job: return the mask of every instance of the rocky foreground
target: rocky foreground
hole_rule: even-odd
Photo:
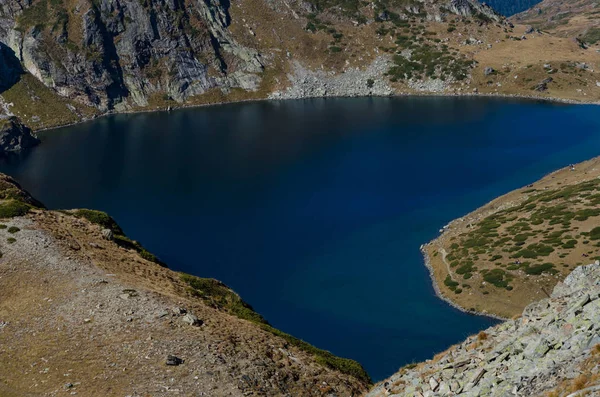
[[[593,264],[578,267],[561,283],[556,286],[550,297],[529,305],[520,317],[490,328],[439,354],[432,360],[402,368],[399,372],[377,386],[368,393],[368,397],[391,396],[555,396],[600,395],[599,369],[600,352],[600,261]]]

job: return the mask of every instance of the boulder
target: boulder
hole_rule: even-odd
[[[183,364],[184,361],[180,358],[176,356],[172,355],[167,356],[166,365],[171,366],[177,366]]]
[[[547,85],[554,80],[550,77],[548,78],[547,78],[542,81],[534,87],[534,90],[540,92],[546,91],[548,89]]]
[[[112,230],[108,229],[103,229],[101,233],[102,233],[102,235],[105,240],[109,240],[109,241],[113,240],[114,236],[114,234]]]
[[[485,67],[484,70],[484,75],[487,76],[488,76],[494,73],[496,71],[493,68],[489,67]]]
[[[191,313],[188,313],[183,316],[182,321],[192,326],[200,326],[204,323],[196,316]]]

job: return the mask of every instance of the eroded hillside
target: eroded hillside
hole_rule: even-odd
[[[137,243],[127,238],[117,224],[106,214],[91,210],[47,211],[11,179],[1,174],[0,184],[0,396],[12,396],[76,394],[80,396],[171,395],[194,396],[202,395],[223,396],[272,395],[291,396],[356,396],[367,390],[370,378],[358,363],[334,356],[273,328],[234,292],[218,281],[185,275],[167,269],[159,260]]]

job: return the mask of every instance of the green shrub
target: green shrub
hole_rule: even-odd
[[[7,231],[12,234],[16,233],[20,231],[20,228],[19,228],[15,226],[10,226],[12,227],[9,227]]]
[[[166,264],[154,255],[145,249],[141,244],[136,241],[134,241],[123,235],[115,234],[113,240],[116,244],[122,247],[127,249],[131,249],[137,251],[140,256],[144,259],[158,264],[161,266],[166,267]]]
[[[594,27],[590,27],[583,37],[583,41],[584,41],[589,44],[596,44],[599,40],[600,42],[600,28]]]
[[[14,200],[8,200],[0,204],[0,218],[9,218],[27,215],[26,214],[30,211],[31,207],[30,205],[20,201]]]
[[[508,286],[508,282],[506,278],[506,274],[504,270],[500,269],[493,269],[485,273],[483,277],[486,282],[492,284],[498,288],[505,288]]]
[[[600,226],[598,227],[596,227],[590,231],[587,235],[588,236],[590,240],[599,240],[600,238]]]
[[[85,209],[74,210],[73,214],[78,217],[82,217],[95,224],[97,224],[103,227],[111,230],[116,235],[124,235],[123,231],[114,219],[106,213],[101,211]]]
[[[446,285],[449,289],[454,290],[459,284],[459,283],[453,280],[450,275],[447,275],[447,276],[444,281],[444,285]]]
[[[545,263],[543,264],[528,266],[524,269],[526,274],[533,275],[540,275],[543,273],[547,273],[554,274],[557,272],[554,268],[554,265],[551,263]]]
[[[573,239],[571,240],[569,240],[563,244],[562,243],[562,248],[566,249],[570,249],[574,248],[577,243],[577,241]]]
[[[519,242],[525,242],[529,236],[528,234],[519,234],[513,237],[513,239],[514,241]]]
[[[12,237],[8,237],[10,238],[7,238],[7,242],[12,244],[12,243],[16,242],[16,239]]]

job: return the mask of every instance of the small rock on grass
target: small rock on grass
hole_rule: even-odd
[[[183,360],[179,357],[172,355],[167,356],[166,365],[171,366],[177,366],[183,364]]]

